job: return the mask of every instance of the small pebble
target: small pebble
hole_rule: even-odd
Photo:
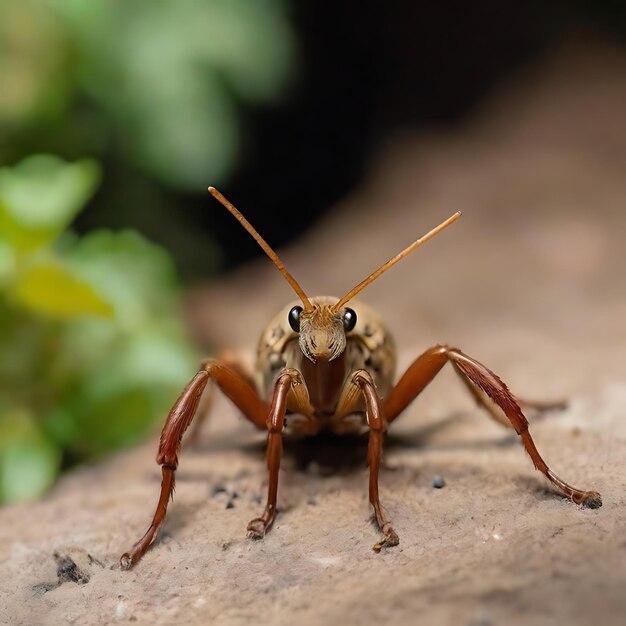
[[[432,482],[432,487],[436,489],[442,489],[445,485],[446,484],[444,478],[438,475],[435,475]]]

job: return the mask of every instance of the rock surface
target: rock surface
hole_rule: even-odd
[[[376,266],[457,207],[464,210],[463,220],[368,288],[362,297],[381,311],[395,331],[402,369],[427,346],[440,342],[455,344],[496,370],[520,396],[573,398],[566,412],[529,418],[537,446],[553,469],[576,486],[601,491],[605,505],[599,510],[585,510],[555,494],[525,455],[515,436],[476,410],[451,372],[444,372],[391,429],[381,479],[381,496],[401,539],[400,546],[376,554],[372,549],[380,534],[369,518],[364,442],[335,441],[317,448],[292,446],[286,450],[279,491],[280,516],[263,542],[245,539],[245,524],[260,513],[265,495],[264,436],[245,424],[227,403],[218,397],[197,446],[183,450],[175,497],[159,540],[132,572],[120,571],[117,558],[145,531],[158,495],[160,473],[154,462],[156,441],[68,476],[43,501],[0,509],[0,622],[8,624],[318,624],[322,623],[465,624],[623,624],[626,613],[626,321],[626,175],[626,57],[613,50],[590,52],[569,47],[540,70],[528,72],[498,94],[456,133],[392,139],[367,183],[294,248],[283,252],[285,264],[310,293],[345,293]],[[265,259],[190,297],[190,314],[198,339],[208,345],[254,345],[262,324],[292,296],[278,273]],[[439,476],[444,488],[432,487]]]

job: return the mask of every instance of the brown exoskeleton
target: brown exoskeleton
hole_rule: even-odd
[[[558,490],[577,503],[594,509],[602,505],[601,494],[572,487],[550,470],[536,448],[520,405],[534,406],[517,400],[496,374],[458,349],[442,345],[434,346],[418,357],[394,385],[395,351],[392,337],[379,316],[366,305],[352,301],[353,297],[387,270],[459,217],[458,212],[391,259],[340,299],[326,296],[309,298],[268,245],[234,206],[211,186],[209,192],[226,207],[255,239],[288,281],[300,300],[286,306],[270,323],[260,338],[256,363],[260,392],[242,367],[216,360],[206,361],[173,406],[162,431],[156,460],[162,467],[162,481],[159,501],[151,524],[144,536],[120,560],[122,569],[128,569],[136,563],[154,540],[166,513],[168,502],[173,492],[181,438],[193,419],[202,394],[209,380],[214,381],[222,391],[255,426],[268,431],[267,454],[269,481],[267,503],[261,516],[250,521],[246,529],[251,538],[262,538],[275,519],[279,469],[282,452],[282,436],[287,411],[293,413],[288,430],[311,436],[323,430],[339,433],[360,431],[365,424],[368,428],[369,498],[383,537],[374,547],[377,552],[384,546],[396,546],[399,539],[379,499],[378,480],[384,431],[433,379],[449,361],[477,402],[496,420],[516,430],[536,468],[546,476]],[[535,405],[540,409],[549,405]]]

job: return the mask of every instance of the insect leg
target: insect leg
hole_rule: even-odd
[[[160,437],[159,447],[156,459],[157,463],[162,466],[162,480],[159,500],[151,523],[145,534],[132,548],[129,552],[123,554],[120,559],[121,569],[130,569],[143,555],[154,540],[165,517],[169,500],[173,493],[175,485],[175,472],[178,465],[178,453],[182,437],[194,417],[203,392],[209,380],[214,380],[226,396],[230,398],[249,420],[260,428],[264,427],[268,409],[266,404],[258,395],[248,381],[233,369],[218,361],[207,361],[187,386],[173,406],[168,415]]]
[[[208,385],[199,403],[195,416],[184,441],[184,446],[195,446],[199,441],[202,429],[210,412],[214,397],[214,387]],[[230,350],[223,350],[219,355],[216,361],[234,371],[249,383],[253,389],[255,386],[254,380],[242,362],[242,355]]]
[[[255,539],[261,539],[273,522],[276,512],[279,470],[282,454],[282,433],[285,418],[288,394],[292,386],[302,384],[302,380],[298,371],[294,369],[285,369],[279,376],[275,383],[271,406],[267,415],[266,426],[268,430],[267,461],[269,476],[268,495],[265,510],[261,516],[250,521],[247,527],[248,537]]]
[[[541,472],[556,486],[558,490],[569,497],[577,504],[581,504],[590,508],[599,508],[602,503],[600,493],[577,489],[559,478],[547,465],[538,451],[528,429],[528,422],[516,400],[508,388],[497,375],[480,363],[455,348],[440,345],[429,349],[410,366],[390,393],[385,402],[385,411],[390,423],[422,391],[448,361],[452,362],[456,370],[464,379],[467,385],[471,385],[476,391],[475,398],[485,394],[503,412],[509,425],[515,429],[522,441],[536,468]],[[504,419],[494,409],[489,411],[495,418],[504,423]]]
[[[512,426],[505,414],[491,401],[486,393],[469,381],[460,369],[457,364],[453,362],[454,370],[475,400],[478,406],[482,408],[496,421],[506,427],[511,428]],[[537,401],[529,401],[516,397],[516,402],[522,409],[541,414],[548,411],[563,410],[567,407],[567,401],[563,400],[547,402]]]
[[[382,456],[382,448],[384,433],[387,427],[382,401],[376,390],[374,382],[370,374],[365,370],[357,370],[352,375],[341,395],[337,409],[337,416],[347,415],[356,409],[360,400],[364,400],[366,419],[370,429],[368,446],[369,484],[369,498],[379,527],[383,533],[383,539],[374,545],[373,549],[378,552],[384,546],[389,547],[398,545],[399,539],[384,508],[380,503],[378,482],[380,465]]]

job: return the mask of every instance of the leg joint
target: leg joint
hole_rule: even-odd
[[[178,465],[178,459],[176,451],[173,455],[163,451],[159,450],[156,459],[157,464],[165,468],[176,470]]]
[[[366,416],[370,429],[374,431],[384,432],[388,428],[380,398],[376,389],[374,381],[370,373],[365,370],[357,370],[352,377],[353,383],[358,386],[365,400],[366,412]]]
[[[370,373],[367,370],[362,369],[355,371],[352,377],[353,382],[362,390],[367,386],[375,387],[374,381]]]
[[[201,370],[204,370],[207,374],[211,375],[215,367],[219,365],[218,361],[212,358],[204,359],[201,363]]]
[[[271,433],[279,433],[283,430],[286,408],[287,396],[293,385],[301,384],[302,380],[298,371],[294,369],[284,369],[275,381],[272,403],[266,419],[266,424],[267,430]]]

